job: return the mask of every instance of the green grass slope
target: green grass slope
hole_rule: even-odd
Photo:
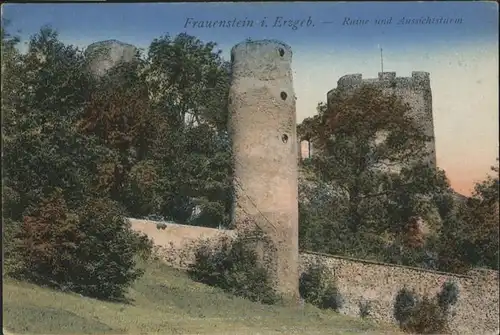
[[[130,303],[105,302],[69,293],[64,293],[26,283],[4,278],[3,287],[3,299],[4,333],[15,334],[212,334],[381,334],[396,333],[395,329],[388,326],[376,325],[366,320],[348,317],[328,311],[322,311],[312,306],[307,305],[302,309],[295,309],[277,306],[268,306],[233,297],[217,289],[191,281],[184,272],[170,268],[163,264],[153,263],[147,266],[145,275],[135,283],[129,294]]]

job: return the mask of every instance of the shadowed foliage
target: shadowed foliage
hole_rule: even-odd
[[[301,275],[299,279],[299,291],[302,298],[308,303],[310,303],[322,309],[332,309],[338,312],[341,307],[342,309],[343,299],[336,285],[334,280],[330,279],[331,275],[325,265],[321,263],[311,263]]]
[[[20,230],[16,237],[17,246],[15,250],[20,256],[23,266],[18,275],[36,282],[98,298],[113,299],[124,298],[127,286],[142,275],[142,270],[136,267],[136,255],[140,253],[146,257],[151,253],[152,244],[147,237],[138,235],[130,229],[130,224],[124,218],[123,213],[112,201],[104,199],[88,199],[80,208],[73,212],[68,209],[60,190],[56,190],[48,199],[44,199],[37,209],[25,217]]]
[[[215,245],[212,243],[202,241],[196,248],[195,253],[195,262],[190,267],[188,272],[193,279],[212,286],[218,287],[237,296],[241,296],[253,301],[258,301],[267,304],[274,304],[280,301],[279,295],[274,288],[271,270],[267,265],[262,263],[258,253],[258,245],[265,244],[264,249],[265,254],[270,252],[269,248],[273,245],[269,243],[263,243],[269,239],[260,229],[255,229],[239,233],[235,239],[225,238]]]

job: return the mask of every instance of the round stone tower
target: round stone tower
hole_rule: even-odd
[[[229,96],[229,132],[232,138],[232,145],[234,157],[234,184],[235,194],[233,208],[233,224],[238,231],[256,225],[263,229],[272,240],[274,251],[272,258],[276,285],[279,292],[289,298],[298,298],[298,187],[296,117],[295,96],[291,69],[292,51],[290,47],[282,42],[270,40],[244,42],[234,46],[231,52],[232,72],[232,79]]]
[[[85,56],[87,59],[90,71],[97,76],[102,76],[110,69],[120,63],[132,61],[136,56],[138,50],[135,46],[115,40],[107,40],[94,43],[88,46],[85,51]]]

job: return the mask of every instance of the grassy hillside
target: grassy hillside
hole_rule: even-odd
[[[59,292],[26,283],[4,278],[3,288],[4,300],[3,312],[5,333],[23,334],[118,334],[122,333],[135,334],[157,333],[162,334],[334,334],[380,334],[397,333],[392,327],[376,325],[365,320],[343,316],[333,312],[323,311],[307,305],[302,309],[293,309],[275,306],[266,306],[230,296],[216,289],[191,281],[184,272],[173,269],[162,264],[154,263],[148,265],[146,273],[130,290],[130,303],[119,303],[103,302],[78,295]]]

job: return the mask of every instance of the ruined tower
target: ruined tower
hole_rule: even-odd
[[[278,41],[264,40],[244,42],[234,46],[231,52],[232,72],[232,79],[229,96],[229,131],[231,135],[234,158],[234,184],[235,194],[233,208],[233,222],[236,229],[241,230],[255,224],[261,227],[271,238],[276,249],[273,259],[275,270],[274,274],[278,290],[287,297],[294,298],[298,297],[298,189],[296,119],[295,95],[293,85],[291,65],[292,51],[289,46]]]
[[[411,113],[410,115],[421,128],[426,136],[434,138],[427,143],[426,156],[426,162],[435,168],[436,166],[436,159],[432,104],[432,96],[430,82],[430,74],[427,72],[419,72],[413,71],[411,77],[396,77],[396,72],[382,72],[378,74],[378,78],[363,79],[361,74],[354,74],[346,75],[340,78],[337,83],[337,89],[354,89],[364,84],[370,84],[380,88],[385,94],[394,94],[400,97],[404,102],[409,104],[411,108]],[[328,92],[327,97],[328,107],[336,102],[333,100],[335,89]]]
[[[90,71],[97,76],[103,76],[108,70],[122,62],[130,62],[136,57],[138,49],[135,46],[115,40],[107,40],[94,43],[88,46],[85,51],[85,56],[87,60]]]

